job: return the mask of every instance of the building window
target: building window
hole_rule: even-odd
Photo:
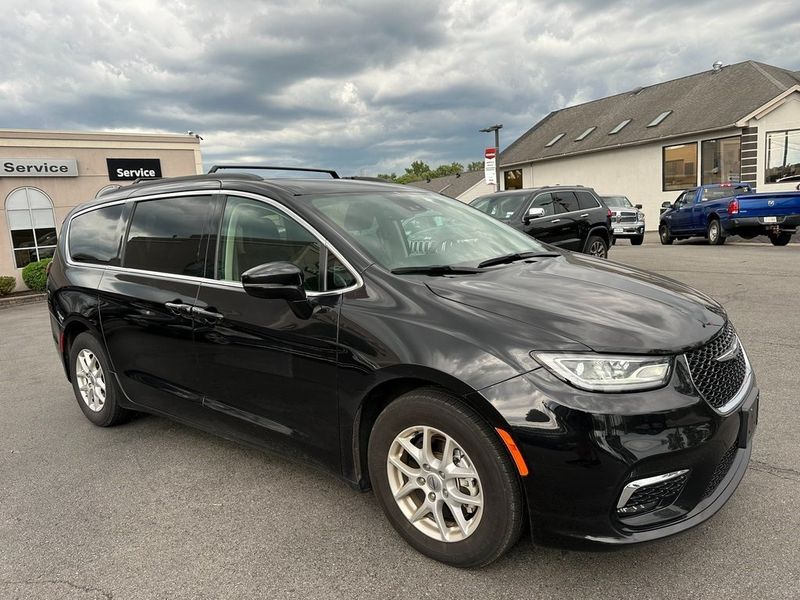
[[[701,184],[714,184],[728,182],[739,182],[741,178],[741,139],[738,135],[730,138],[706,140],[701,143]]]
[[[663,191],[682,190],[697,185],[697,143],[692,143],[663,147]]]
[[[523,189],[522,178],[522,169],[513,169],[515,170],[504,171],[504,190]]]
[[[765,183],[795,182],[800,181],[800,129],[772,132],[767,133],[766,139],[767,153],[767,161],[765,173]]]
[[[55,251],[57,236],[52,201],[45,193],[35,188],[27,187],[14,189],[8,196],[5,203],[6,213],[17,268],[22,268],[31,263],[46,258],[51,258]]]

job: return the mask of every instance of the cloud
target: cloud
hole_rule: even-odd
[[[727,63],[753,59],[796,70],[800,45],[800,25],[791,2],[755,3],[740,0],[679,2],[570,0],[566,2],[376,0],[271,2],[139,0],[135,3],[83,0],[62,3],[51,0],[6,0],[0,28],[0,126],[10,128],[97,129],[201,132],[205,163],[245,160],[336,168],[346,174],[399,171],[417,158],[433,164],[479,160],[492,139],[477,129],[501,122],[503,147],[553,109],[707,69],[718,58]]]

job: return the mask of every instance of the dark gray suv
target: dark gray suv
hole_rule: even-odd
[[[524,232],[541,241],[567,249],[602,257],[606,257],[612,241],[611,226],[611,212],[592,189],[580,186],[553,186],[549,187],[503,191],[477,198],[470,203],[475,208]]]

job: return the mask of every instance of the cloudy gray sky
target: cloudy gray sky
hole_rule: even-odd
[[[247,161],[336,168],[346,175],[398,171],[417,158],[432,164],[479,160],[492,139],[477,129],[503,122],[501,146],[505,146],[553,109],[708,69],[717,58],[728,64],[750,59],[800,70],[800,21],[796,1],[709,0],[571,1],[561,2],[468,0],[236,1],[127,0],[3,0],[0,39],[0,128],[201,132],[205,163]]]

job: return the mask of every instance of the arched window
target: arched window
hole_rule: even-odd
[[[30,187],[23,187],[13,190],[7,197],[5,203],[7,221],[9,226],[14,254],[17,268],[21,268],[32,262],[53,256],[56,244],[56,228],[52,202],[48,196],[40,190]]]

